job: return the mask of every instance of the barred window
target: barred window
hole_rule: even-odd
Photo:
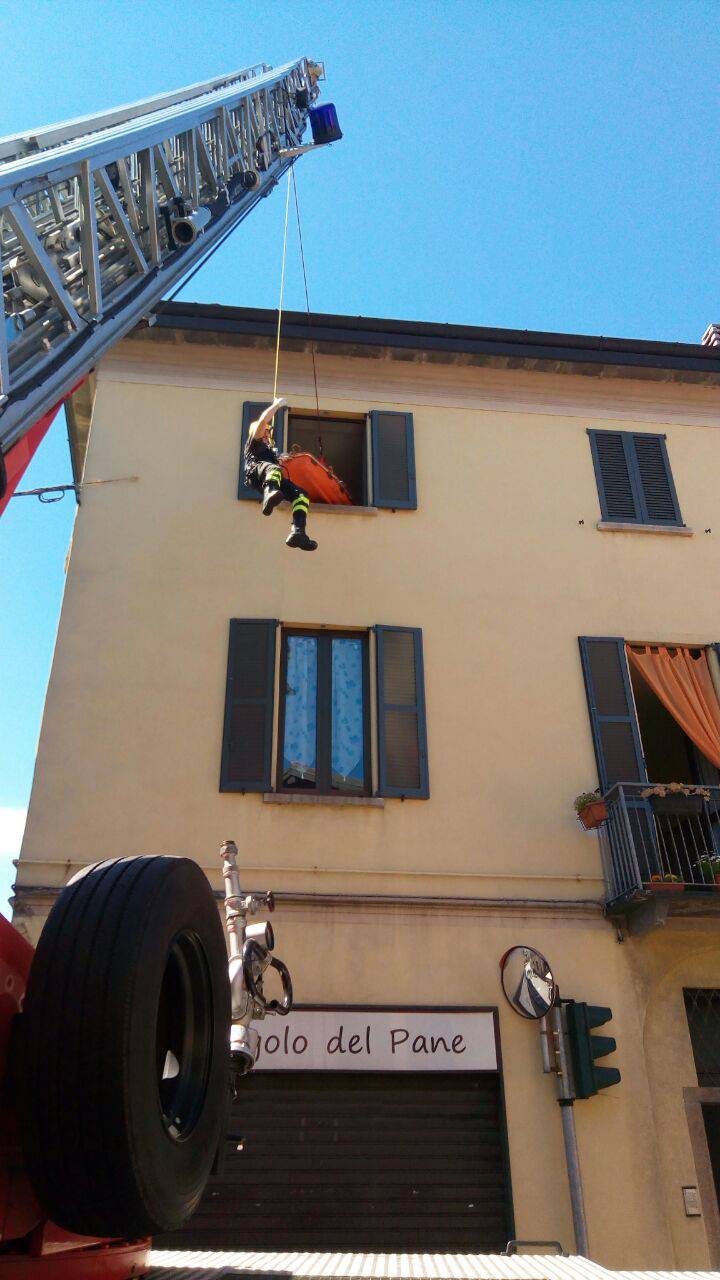
[[[720,1087],[720,989],[693,988],[684,990],[685,1005],[698,1080],[700,1087]]]

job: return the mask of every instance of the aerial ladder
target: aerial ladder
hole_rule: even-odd
[[[274,69],[263,64],[99,114],[0,139],[0,261],[3,287],[0,320],[0,513],[61,404],[84,379],[98,360],[145,317],[151,323],[154,306],[172,290],[177,288],[274,187],[299,154],[342,137],[333,104],[316,105],[323,65],[304,58]],[[302,142],[309,122],[313,143]]]
[[[17,1280],[130,1280],[146,1273],[150,1233],[179,1228],[195,1207],[225,1144],[227,1097],[255,1062],[262,1042],[254,1023],[292,1009],[291,975],[274,953],[273,927],[250,918],[273,905],[271,897],[241,890],[235,842],[226,841],[221,849],[229,964],[213,891],[204,873],[188,858],[157,857],[109,859],[84,869],[63,888],[43,929],[37,951],[0,914],[0,973],[5,994],[0,1004],[0,1275]],[[317,105],[323,65],[303,58],[274,70],[264,64],[107,112],[0,140],[0,260],[3,310],[0,316],[0,514],[59,408],[108,350],[144,318],[151,324],[159,300],[180,287],[282,177],[299,155],[342,137],[333,104]],[[279,996],[266,994],[262,983],[274,969],[279,976]],[[310,123],[313,141],[302,141]]]

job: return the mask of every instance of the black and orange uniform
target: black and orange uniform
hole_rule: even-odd
[[[277,452],[272,448],[267,439],[255,437],[247,441],[244,457],[244,471],[245,483],[263,495],[262,513],[269,516],[284,496],[292,504],[292,530],[286,541],[287,545],[305,550],[315,550],[318,544],[307,536],[306,529],[307,515],[310,503],[308,495],[284,475],[281,469]]]

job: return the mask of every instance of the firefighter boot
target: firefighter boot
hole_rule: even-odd
[[[304,524],[293,523],[290,533],[286,540],[286,545],[292,548],[296,548],[308,551],[313,551],[317,549],[318,543],[308,536]]]
[[[317,549],[317,542],[307,536],[306,529],[306,521],[309,504],[309,497],[301,490],[293,501],[292,508],[292,526],[290,534],[286,540],[286,545],[308,551],[313,551]]]
[[[263,515],[269,516],[272,512],[280,503],[283,497],[281,490],[276,484],[270,483],[265,486],[263,491],[262,508]]]

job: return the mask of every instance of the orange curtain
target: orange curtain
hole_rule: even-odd
[[[713,683],[705,649],[627,644],[626,651],[630,662],[641,675],[681,727],[705,756],[720,769],[720,702]]]

